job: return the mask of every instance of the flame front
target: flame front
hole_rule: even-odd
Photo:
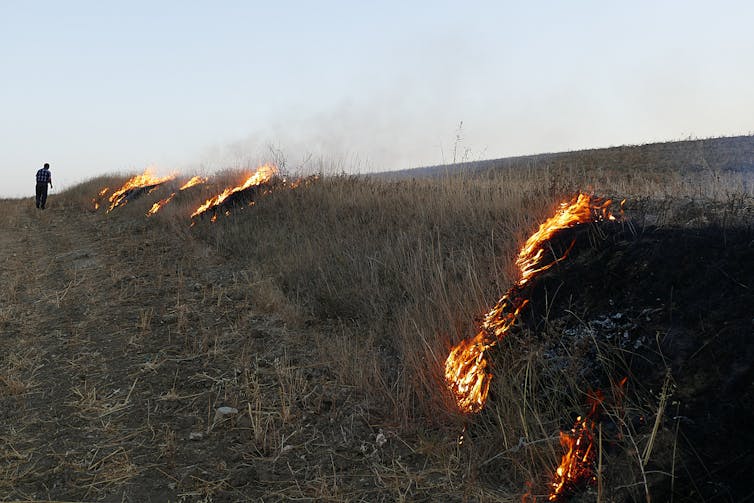
[[[497,341],[490,341],[486,332],[481,331],[474,338],[462,341],[454,347],[445,362],[445,379],[459,406],[462,410],[469,412],[478,412],[484,407],[492,375],[487,370],[488,363],[485,357],[485,351]]]
[[[169,196],[159,201],[155,202],[148,212],[146,214],[147,218],[155,214],[163,207],[167,204],[175,197],[176,193],[171,193]]]
[[[164,177],[155,177],[148,168],[143,174],[134,176],[130,179],[121,187],[117,190],[113,192],[109,198],[110,205],[107,212],[111,211],[116,207],[126,203],[130,194],[134,191],[139,189],[152,190],[158,186],[166,182],[174,179],[176,175],[171,175]]]
[[[208,179],[197,175],[195,176],[194,176],[190,179],[183,185],[179,188],[179,191],[182,191],[194,186],[206,183]]]
[[[586,194],[581,193],[569,203],[561,203],[556,214],[541,224],[536,232],[529,237],[520,251],[516,264],[522,274],[517,284],[523,285],[538,273],[546,270],[566,257],[565,255],[545,265],[540,266],[539,263],[545,252],[545,244],[558,231],[580,224],[608,219],[615,221],[615,217],[609,211],[611,200],[604,200],[597,198],[593,198]]]
[[[451,350],[445,362],[445,377],[446,383],[460,410],[466,413],[476,413],[484,407],[492,375],[489,371],[485,352],[502,339],[515,322],[518,315],[529,301],[519,295],[524,284],[539,273],[548,269],[566,257],[568,252],[546,264],[541,263],[546,251],[546,243],[559,231],[579,224],[615,218],[609,210],[611,201],[593,197],[582,193],[569,202],[561,203],[556,214],[541,224],[536,232],[529,237],[521,249],[516,262],[521,275],[517,281],[485,315],[481,326],[482,331],[469,341],[463,340]]]
[[[605,398],[601,391],[597,391],[590,399],[592,405],[589,414],[584,418],[578,417],[570,431],[566,432],[560,432],[560,444],[566,450],[556,471],[548,501],[556,501],[573,491],[583,484],[596,482],[595,466],[594,430],[600,406]]]
[[[172,192],[169,196],[154,203],[150,210],[146,214],[147,217],[151,217],[159,211],[172,200],[175,196],[177,192]],[[207,178],[202,177],[197,175],[191,178],[178,189],[179,191],[183,191],[191,187],[198,185],[203,184],[207,182]]]
[[[556,501],[579,485],[586,481],[594,481],[594,460],[595,456],[594,447],[593,422],[578,417],[574,427],[568,432],[560,432],[560,444],[566,450],[555,473],[555,479],[552,483],[552,489],[547,501]]]
[[[241,184],[235,187],[226,188],[223,192],[207,200],[195,210],[191,217],[191,219],[211,209],[219,206],[229,197],[233,194],[261,184],[266,183],[271,180],[278,171],[276,167],[268,164],[265,164],[257,169],[257,171],[250,176]]]
[[[104,187],[99,191],[97,196],[92,199],[93,207],[95,211],[99,209],[101,200],[102,197],[110,190],[109,187]]]
[[[261,166],[241,184],[235,187],[226,188],[223,192],[207,200],[194,211],[191,216],[192,220],[191,227],[195,224],[193,218],[212,210],[211,222],[216,222],[219,211],[228,216],[231,212],[228,207],[232,204],[246,204],[250,207],[256,203],[244,195],[238,198],[231,197],[244,190],[270,183],[278,173],[278,169],[272,165],[266,164]],[[132,177],[109,197],[110,203],[107,213],[118,206],[126,204],[129,200],[144,194],[149,194],[158,189],[163,183],[176,179],[176,174],[161,178],[152,175],[148,169],[143,174]],[[274,183],[254,192],[253,197],[268,196],[273,190],[284,189],[293,190],[302,186],[307,187],[319,180],[318,174],[289,180],[285,177],[275,178]],[[168,204],[180,192],[208,182],[208,178],[196,175],[192,177],[167,197],[154,203],[146,214],[147,217],[153,216]],[[109,188],[105,187],[99,191],[98,196],[92,199],[93,209],[97,210]]]

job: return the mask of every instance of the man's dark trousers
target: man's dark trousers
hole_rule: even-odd
[[[44,209],[46,204],[48,189],[48,183],[36,183],[36,207],[39,208]]]

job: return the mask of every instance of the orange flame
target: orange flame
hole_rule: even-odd
[[[130,179],[121,187],[117,190],[113,192],[109,198],[110,205],[107,211],[108,213],[118,206],[126,204],[128,195],[134,190],[142,188],[149,188],[154,189],[156,186],[171,180],[175,178],[175,174],[164,177],[155,177],[148,168],[143,174],[134,176]]]
[[[99,209],[100,205],[100,199],[109,191],[109,187],[105,187],[99,191],[97,195],[97,196],[92,199],[93,207],[95,211]]]
[[[148,217],[152,216],[162,209],[166,205],[175,197],[176,193],[177,192],[173,192],[167,197],[159,201],[155,202],[146,215]],[[207,178],[202,177],[197,175],[198,176],[194,176],[181,186],[178,190],[182,191],[194,186],[201,184],[207,183]]]
[[[154,203],[150,210],[146,214],[147,218],[157,213],[158,211],[172,200],[177,193],[173,192],[167,197]]]
[[[197,175],[188,180],[186,183],[179,188],[179,191],[182,191],[194,186],[201,184],[203,184],[207,182],[207,178],[202,177]]]
[[[209,210],[218,206],[234,193],[268,182],[278,171],[276,167],[268,164],[265,164],[257,169],[257,171],[247,178],[242,184],[235,187],[227,188],[221,193],[209,199],[197,208],[191,216],[193,218]],[[216,214],[212,220],[216,221]]]
[[[582,223],[605,220],[616,220],[608,209],[613,201],[593,198],[586,194],[581,193],[569,203],[564,202],[560,204],[557,213],[541,224],[536,232],[529,237],[520,251],[516,264],[521,272],[521,277],[517,284],[522,285],[538,273],[546,270],[565,258],[565,255],[546,265],[537,267],[545,251],[544,245],[556,232]]]
[[[560,433],[560,444],[566,450],[556,471],[548,501],[556,501],[565,495],[571,492],[584,483],[596,483],[595,467],[594,429],[599,408],[605,398],[599,390],[591,397],[592,407],[586,418],[578,417],[574,425],[570,431]]]
[[[288,184],[288,188],[292,189],[296,189],[303,185],[307,187],[314,183],[316,183],[319,179],[319,175],[311,175],[304,177],[299,177],[289,181],[284,179],[284,182]]]
[[[492,375],[487,370],[488,365],[484,352],[496,342],[491,340],[485,331],[481,331],[472,339],[463,340],[452,349],[445,362],[445,378],[448,386],[455,398],[460,409],[466,412],[478,412],[484,407]]]
[[[552,484],[552,490],[548,500],[555,501],[578,485],[593,478],[594,451],[593,446],[593,423],[579,417],[570,432],[560,432],[560,444],[566,451],[555,473],[555,480]]]
[[[545,254],[545,245],[556,232],[583,223],[615,218],[609,210],[611,200],[604,200],[582,193],[569,202],[561,203],[556,214],[540,225],[538,229],[525,243],[519,253],[516,264],[520,272],[520,278],[483,318],[482,331],[470,341],[462,341],[451,350],[445,362],[445,377],[446,383],[460,410],[467,413],[479,412],[484,406],[492,376],[488,371],[485,352],[501,340],[513,325],[519,313],[529,301],[518,295],[522,286],[539,273],[548,269],[566,257],[568,253],[543,266],[540,262]]]

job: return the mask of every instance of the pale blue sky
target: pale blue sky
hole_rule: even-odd
[[[31,195],[35,170],[49,161],[59,190],[98,174],[139,170],[153,164],[163,171],[190,173],[266,160],[271,143],[284,152],[290,167],[296,168],[311,156],[341,162],[342,168],[363,171],[397,169],[450,161],[456,129],[463,120],[463,144],[471,159],[706,136],[744,134],[754,130],[754,29],[754,4],[743,2],[511,2],[206,1],[53,2],[0,0],[0,173],[0,197]]]

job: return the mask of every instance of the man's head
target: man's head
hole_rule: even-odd
[[[45,163],[43,167],[43,169],[48,170],[49,168],[49,163]]]

